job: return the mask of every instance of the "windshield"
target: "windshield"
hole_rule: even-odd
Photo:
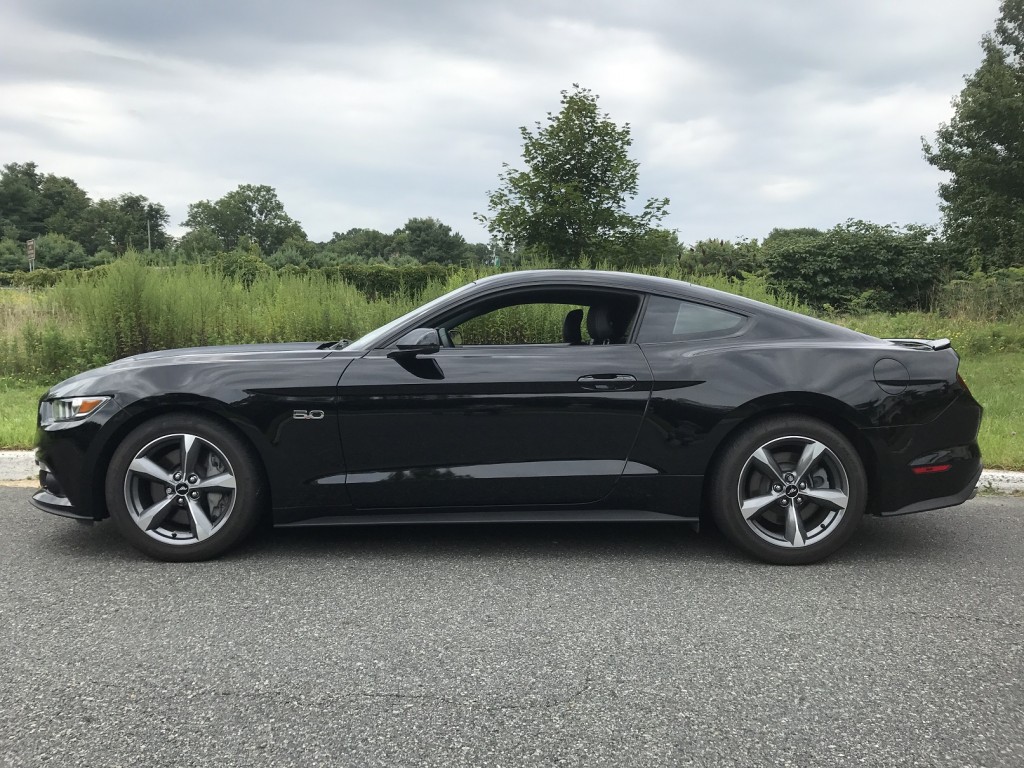
[[[467,291],[475,285],[475,281],[447,293],[368,333],[346,346],[346,350],[356,350],[361,351],[370,349],[378,345],[380,341],[388,336],[397,328],[421,315],[428,315],[430,311]]]

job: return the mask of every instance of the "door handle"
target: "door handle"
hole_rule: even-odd
[[[583,389],[595,391],[619,391],[632,389],[635,385],[637,380],[634,376],[626,374],[595,374],[578,377],[577,381]]]

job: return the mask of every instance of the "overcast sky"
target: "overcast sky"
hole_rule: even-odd
[[[922,158],[920,141],[951,115],[950,101],[981,61],[980,37],[994,26],[999,0],[588,0],[475,0],[175,0],[5,0],[0,5],[0,163],[36,161],[43,171],[74,177],[94,199],[135,191],[164,204],[177,226],[191,201],[218,198],[241,183],[270,184],[314,241],[357,226],[392,231],[411,217],[436,216],[475,242],[487,239],[472,213],[486,210],[486,191],[495,188],[502,161],[521,168],[519,125],[531,125],[559,107],[560,91],[577,82],[600,95],[599,105],[618,123],[631,123],[643,197],[671,197],[669,225],[688,243],[707,237],[763,237],[774,227],[828,227],[852,217],[883,223],[937,223],[937,174]]]

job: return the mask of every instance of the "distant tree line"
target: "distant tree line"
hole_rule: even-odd
[[[571,258],[540,241],[521,243],[496,231],[491,243],[470,243],[437,218],[412,218],[391,234],[359,227],[336,233],[326,242],[310,241],[299,223],[288,214],[272,186],[242,185],[217,200],[204,200],[189,205],[184,236],[175,239],[167,233],[168,216],[164,206],[134,193],[94,202],[71,178],[42,173],[33,162],[7,164],[0,175],[0,272],[27,270],[25,241],[35,239],[38,267],[57,269],[83,268],[109,263],[130,249],[142,252],[154,264],[209,263],[249,283],[270,270],[307,271],[378,265],[384,267],[494,265],[511,268],[538,260],[557,266],[660,267],[687,274],[720,274],[741,280],[746,275],[761,275],[774,290],[790,294],[812,306],[839,311],[889,311],[926,306],[937,287],[972,270],[970,254],[952,248],[931,228],[913,225],[901,227],[852,220],[829,229],[776,229],[762,241],[707,240],[682,245],[674,232],[652,226],[652,222],[629,222],[623,232],[603,238],[591,232],[585,244],[570,245]],[[389,279],[382,273],[346,270],[345,277],[370,286]]]
[[[167,231],[169,219],[165,206],[134,193],[93,201],[73,179],[42,172],[34,162],[5,164],[0,172],[0,271],[27,270],[26,241],[35,240],[38,267],[61,269],[88,267],[110,262],[129,249],[148,253],[154,263],[208,262],[229,253],[253,255],[274,268],[290,264],[317,267],[345,264],[389,264],[394,266],[429,263],[452,264],[489,263],[508,255],[498,244],[470,244],[451,227],[432,217],[410,218],[403,227],[389,234],[370,229],[351,229],[324,242],[309,241],[300,223],[288,214],[272,186],[244,184],[215,201],[203,200],[190,205],[183,225],[189,229],[181,238],[172,238]]]

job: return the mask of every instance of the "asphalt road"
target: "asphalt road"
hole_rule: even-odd
[[[87,527],[30,510],[25,488],[0,488],[0,765],[111,766],[517,766],[1022,766],[1024,757],[1024,498],[983,498],[957,509],[866,523],[846,550],[826,563],[806,568],[771,567],[742,559],[719,537],[663,525],[415,527],[271,532],[220,562],[176,566],[145,560],[122,543],[109,523]]]

